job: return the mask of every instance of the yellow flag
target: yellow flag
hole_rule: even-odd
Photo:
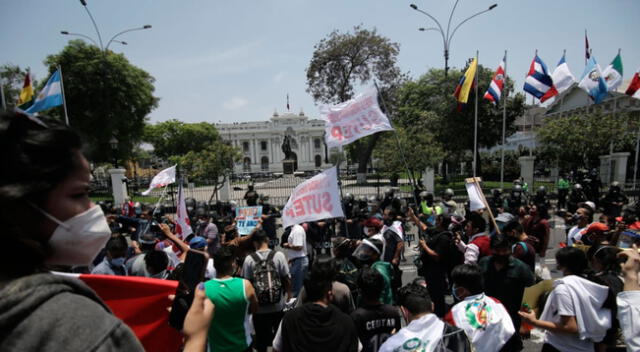
[[[23,86],[23,88],[20,93],[18,105],[20,105],[24,104],[33,100],[34,92],[32,84],[31,85],[30,74],[28,70],[27,72]]]
[[[471,90],[474,84],[475,77],[477,68],[477,59],[474,58],[464,75],[461,78],[455,90],[454,95],[458,101],[459,107],[464,106],[468,101],[468,97]]]

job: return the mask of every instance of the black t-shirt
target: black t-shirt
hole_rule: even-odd
[[[401,242],[402,240],[395,232],[389,229],[384,232],[383,235],[386,243],[385,248],[383,259],[386,262],[391,262],[395,254],[396,250],[397,244]]]
[[[391,305],[383,304],[378,305],[362,306],[350,314],[354,321],[359,338],[363,346],[363,352],[377,352],[379,348],[391,335],[394,329],[397,331],[401,329],[401,323],[399,309]]]
[[[277,212],[269,205],[263,205],[263,209],[262,214],[264,215],[268,215],[267,219],[263,221],[262,226],[263,229],[269,237],[270,239],[274,239],[276,236],[276,218]]]

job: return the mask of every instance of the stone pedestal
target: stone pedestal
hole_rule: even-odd
[[[534,168],[535,156],[523,156],[519,158],[519,162],[521,171],[520,175],[529,186],[530,191],[534,186]]]
[[[608,185],[612,182],[611,163],[611,159],[609,155],[604,155],[599,157],[600,161],[599,172],[599,176],[601,181],[603,185]]]
[[[423,177],[423,184],[427,192],[435,192],[435,173],[433,168],[428,167],[424,172]]]
[[[630,152],[619,152],[611,154],[611,161],[613,168],[612,182],[615,181],[619,182],[623,186],[626,181],[627,163]]]
[[[222,185],[218,190],[218,194],[219,200],[223,202],[227,202],[231,200],[231,187],[229,177],[227,177]],[[219,181],[221,181],[222,177],[220,177]]]
[[[283,173],[286,175],[293,174],[295,170],[295,160],[284,160],[283,163]]]
[[[126,184],[123,180],[125,179],[125,169],[117,168],[119,169],[109,169],[108,172],[110,174],[113,194],[114,204],[115,207],[121,207],[122,205],[128,197],[127,189]]]

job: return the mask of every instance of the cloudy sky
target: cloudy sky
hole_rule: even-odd
[[[154,26],[150,30],[128,33],[117,38],[128,42],[127,47],[113,42],[109,49],[125,54],[130,61],[155,77],[156,96],[161,98],[159,106],[150,116],[152,122],[175,118],[185,121],[231,122],[268,120],[274,110],[285,111],[288,92],[293,112],[304,110],[308,116],[318,117],[318,109],[306,91],[305,70],[311,58],[314,44],[333,30],[348,31],[356,25],[377,29],[379,33],[400,44],[399,67],[416,78],[431,67],[443,67],[442,40],[436,31],[420,32],[416,28],[435,26],[428,18],[408,7],[412,1],[445,24],[455,0],[315,0],[255,0],[233,1],[211,0],[87,0],[105,41],[122,30],[147,24]],[[520,89],[535,49],[552,70],[566,48],[568,63],[575,76],[580,76],[584,66],[584,30],[588,29],[590,42],[596,59],[604,68],[621,47],[626,79],[630,78],[640,65],[640,49],[635,22],[640,16],[640,0],[597,1],[593,0],[460,0],[453,18],[453,24],[497,2],[497,8],[464,24],[452,39],[450,66],[459,67],[479,49],[481,65],[497,67],[505,49],[509,51],[508,74],[513,76]],[[60,51],[71,37],[59,34],[62,29],[97,37],[89,18],[78,0],[0,0],[0,64],[11,63],[31,68],[37,79],[45,79],[46,70],[42,63],[46,55]]]

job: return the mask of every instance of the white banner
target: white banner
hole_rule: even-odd
[[[190,221],[187,212],[186,205],[182,183],[181,181],[178,190],[178,202],[176,210],[177,219],[176,220],[176,234],[179,238],[184,240],[187,236],[193,233],[193,231],[190,225]]]
[[[176,172],[176,165],[175,165],[163,170],[156,175],[152,180],[148,190],[142,192],[142,195],[147,195],[155,188],[159,188],[175,182]]]
[[[473,211],[486,208],[482,200],[481,193],[482,191],[479,186],[475,183],[466,183],[466,189],[469,197],[470,203],[470,211]]]
[[[377,99],[377,92],[375,88],[370,88],[353,99],[337,105],[332,106],[324,105],[320,106],[321,117],[325,122],[325,140],[328,148],[349,144],[363,137],[382,131],[393,130],[387,117],[380,109]]]
[[[295,224],[299,224],[304,222],[339,217],[344,217],[341,205],[337,180],[337,176],[336,167],[332,167],[304,182],[298,185],[293,191],[282,211],[282,221],[285,228]]]

